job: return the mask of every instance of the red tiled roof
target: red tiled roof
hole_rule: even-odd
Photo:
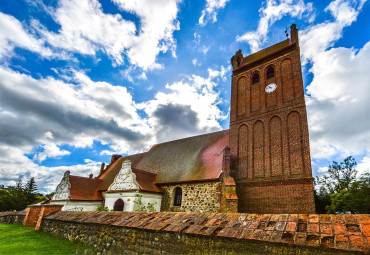
[[[223,157],[223,151],[225,147],[229,145],[229,130],[221,131],[158,144],[152,147],[149,152],[122,157],[107,166],[106,170],[96,178],[89,178],[74,176],[70,176],[71,190],[71,200],[102,200],[101,191],[106,191],[113,182],[115,177],[119,172],[122,166],[123,160],[130,160],[133,171],[136,175],[136,179],[142,191],[163,193],[163,191],[155,184],[214,180],[218,179],[222,171]]]
[[[72,200],[88,200],[90,201],[103,200],[101,193],[97,191],[99,187],[102,182],[102,180],[95,178],[90,178],[75,176],[70,175],[69,177],[69,181],[71,185],[70,192],[71,197],[69,198]]]
[[[136,180],[139,184],[140,188],[140,190],[144,191],[160,193],[163,193],[163,190],[157,186],[155,184],[156,179],[157,175],[146,171],[144,171],[137,169],[132,169],[136,176]]]
[[[158,174],[157,176],[156,184],[167,183],[171,183],[212,180],[219,178],[222,171],[223,155],[224,148],[229,145],[229,130],[216,132],[187,138],[158,144],[152,147],[135,167],[135,168]]]

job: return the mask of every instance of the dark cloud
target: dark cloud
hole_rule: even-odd
[[[95,137],[99,140],[99,137],[106,139],[110,136],[124,139],[129,142],[140,143],[147,138],[143,133],[133,131],[129,128],[119,126],[115,120],[111,118],[105,119],[99,119],[89,116],[87,112],[77,112],[65,108],[64,102],[44,101],[30,95],[21,90],[11,89],[4,85],[4,81],[0,81],[0,107],[12,113],[7,115],[5,112],[0,112],[0,139],[3,143],[11,145],[37,145],[39,139],[48,131],[52,131],[56,140],[65,142],[70,141],[76,136],[83,134]],[[119,114],[120,118],[129,118],[131,115],[118,108],[117,104],[110,102],[105,105]]]
[[[194,111],[193,111],[189,105],[173,104],[171,103],[166,105],[158,105],[157,109],[153,113],[153,117],[157,118],[157,137],[160,142],[172,140],[203,133],[204,133],[204,130],[198,128],[199,124],[198,114]]]

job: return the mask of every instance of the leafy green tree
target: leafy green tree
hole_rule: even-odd
[[[46,197],[41,194],[36,192],[37,190],[37,186],[35,181],[32,176],[24,186],[22,180],[18,181],[15,186],[10,186],[6,187],[3,185],[0,186],[0,211],[4,211],[21,210],[25,209],[27,206],[36,202],[40,201]]]
[[[315,200],[317,213],[344,213],[348,212],[355,213],[370,213],[370,177],[368,173],[356,179],[358,171],[355,168],[357,164],[355,160],[351,155],[339,163],[335,161],[329,165],[328,173],[321,177],[317,177],[315,181],[316,190],[315,191]]]
[[[8,211],[12,210],[13,207],[14,209],[14,198],[13,196],[8,190],[4,189],[0,189],[0,211]]]

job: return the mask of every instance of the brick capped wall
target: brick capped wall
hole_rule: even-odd
[[[45,217],[40,230],[72,240],[77,240],[96,247],[101,254],[350,254],[356,251],[369,253],[370,231],[370,220],[369,215],[337,215],[295,214],[264,214],[226,213],[203,213],[161,212],[157,213],[113,212],[66,212],[60,211]]]
[[[25,226],[35,226],[38,220],[41,210],[41,205],[30,205],[32,206],[28,206],[25,218],[23,224]]]
[[[198,212],[219,212],[220,210],[221,195],[222,185],[220,181],[215,181],[211,182],[202,182],[181,184],[165,185],[160,186],[164,191],[161,209],[161,211]],[[173,206],[174,198],[174,191],[176,187],[180,187],[182,190],[182,201],[181,206]]]
[[[36,225],[35,230],[39,230],[40,227],[43,219],[43,217],[47,216],[55,212],[61,211],[63,205],[52,205],[48,204],[50,205],[43,205],[40,212]]]

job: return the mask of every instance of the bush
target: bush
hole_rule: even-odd
[[[96,211],[109,211],[108,207],[104,206],[105,205],[101,205],[97,207]]]

